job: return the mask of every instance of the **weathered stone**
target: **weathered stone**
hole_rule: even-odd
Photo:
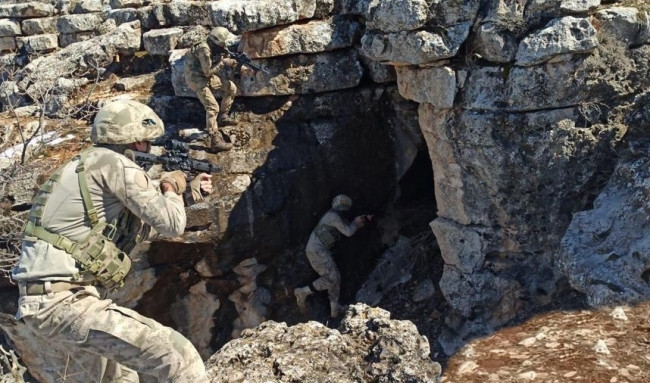
[[[397,32],[417,29],[425,25],[429,18],[429,3],[425,0],[405,0],[393,1],[371,0],[368,6],[366,20],[367,27],[371,29],[376,29],[385,32]]]
[[[448,58],[453,57],[467,37],[471,24],[465,23],[449,28],[443,36],[443,34],[421,30],[416,31],[381,34],[370,32],[365,33],[361,40],[361,50],[362,54],[373,60],[384,62],[415,65],[428,63]]]
[[[139,13],[137,9],[133,8],[125,8],[123,9],[113,9],[107,12],[107,17],[113,19],[114,19],[117,24],[118,25],[135,21],[139,19]]]
[[[378,83],[395,82],[397,78],[394,66],[389,64],[383,64],[374,60],[372,60],[360,54],[360,58],[366,70],[373,82]]]
[[[454,100],[456,93],[456,78],[454,70],[448,67],[430,68],[399,67],[399,66],[395,68],[397,76],[397,82],[400,93],[403,97],[420,103],[428,103],[438,108],[449,108],[453,107]]]
[[[271,27],[279,25],[289,24],[299,20],[313,17],[316,9],[316,2],[312,0],[285,0],[277,2],[270,2],[263,0],[252,0],[244,2],[237,0],[223,0],[212,2],[208,4],[212,25],[225,27],[234,33],[238,33]]]
[[[525,38],[520,44],[516,55],[517,65],[524,66],[529,66],[539,64],[549,60],[558,55],[570,53],[583,53],[590,52],[598,46],[598,41],[596,35],[596,31],[587,18],[576,18],[571,16],[567,16],[560,19],[553,20],[549,23],[541,30]]]
[[[431,17],[430,24],[441,26],[448,30],[455,25],[465,23],[473,23],[476,18],[479,8],[482,2],[479,0],[437,0],[429,3],[431,4],[430,11]]]
[[[560,108],[575,105],[585,98],[590,89],[583,78],[576,78],[576,73],[580,67],[580,62],[574,62],[568,61],[541,66],[523,67],[514,67],[509,71],[500,67],[485,67],[477,70],[468,80],[463,89],[465,106],[470,109],[481,110],[495,110],[530,111],[553,108]]]
[[[180,28],[168,28],[164,29],[151,30],[143,34],[143,43],[146,51],[153,55],[168,55],[170,51],[175,48],[181,35],[183,34],[183,30]]]
[[[58,36],[55,34],[45,34],[41,35],[37,35],[17,38],[17,46],[24,49],[29,52],[35,52],[46,51],[54,49],[58,47]]]
[[[74,43],[87,40],[92,38],[96,35],[95,32],[79,32],[81,33],[67,34],[59,34],[59,45],[62,47],[66,47]]]
[[[0,19],[0,37],[9,37],[21,35],[21,30],[20,23],[14,20],[6,19]]]
[[[57,22],[57,28],[60,33],[65,34],[69,34],[92,31],[96,29],[103,21],[102,17],[98,14],[88,13],[90,14],[67,15],[61,16]]]
[[[650,245],[643,234],[648,227],[648,208],[647,197],[650,193],[649,176],[647,157],[638,159],[622,161],[617,166],[614,174],[603,191],[599,194],[590,210],[578,212],[574,215],[562,241],[558,259],[562,271],[574,288],[586,294],[588,303],[595,307],[647,301],[650,296],[650,286],[647,281],[648,267],[650,263]]]
[[[129,8],[136,8],[144,5],[145,1],[146,0],[109,0],[109,4],[112,9]]]
[[[70,13],[75,14],[79,14],[99,12],[103,11],[103,5],[102,0],[80,0],[71,5]]]
[[[518,49],[518,43],[516,39],[512,34],[502,30],[493,23],[484,23],[477,30],[473,47],[475,53],[480,55],[484,59],[494,62],[501,63],[507,63],[514,60],[516,54]]]
[[[368,12],[369,7],[371,0],[340,0],[340,14],[345,15],[351,15],[366,16]]]
[[[163,25],[159,21],[155,13],[155,6],[145,6],[137,9],[136,12],[138,20],[140,20],[143,29],[152,29],[157,28]]]
[[[241,40],[242,49],[250,58],[263,58],[301,53],[317,53],[352,46],[357,40],[360,34],[360,24],[343,17],[335,17],[326,21],[316,20],[301,24],[295,24],[284,27],[277,27],[246,33]]]
[[[470,274],[480,270],[483,266],[485,258],[485,251],[486,243],[481,239],[481,234],[474,229],[457,223],[447,219],[440,217],[429,223],[438,241],[445,264],[453,266],[463,273]]]
[[[334,0],[316,0],[316,8],[313,17],[316,19],[325,19],[329,17],[332,13],[334,9]]]
[[[598,11],[595,16],[600,22],[601,29],[598,32],[613,39],[621,41],[628,46],[640,42],[639,38],[644,26],[641,21],[638,9],[631,7],[614,7]]]
[[[167,14],[169,18],[169,23],[176,26],[183,25],[201,25],[210,26],[211,24],[210,14],[207,8],[206,2],[200,1],[186,1],[180,2],[176,1],[168,4],[167,10]]]
[[[572,13],[584,13],[595,10],[600,4],[602,0],[562,0],[560,6],[560,10]]]
[[[58,17],[48,17],[44,18],[27,19],[22,21],[22,28],[25,35],[31,35],[44,34],[57,33],[57,25]]]
[[[327,382],[367,382],[374,381],[407,382],[434,382],[439,381],[441,366],[429,358],[430,349],[426,337],[419,335],[415,326],[409,321],[391,320],[388,311],[359,304],[350,307],[337,331],[314,321],[289,327],[284,323],[268,321],[254,329],[244,330],[241,338],[229,342],[206,362],[210,382],[253,381],[257,382],[278,381],[277,376],[283,376],[282,381]],[[237,358],[243,353],[247,354],[246,358]],[[238,359],[243,363],[231,363]]]
[[[357,54],[354,50],[305,55],[295,55],[284,58],[272,60],[259,60],[255,62],[267,69],[270,73],[255,72],[246,66],[242,67],[241,77],[237,84],[239,95],[246,96],[283,95],[316,93],[349,88],[357,86],[361,80],[362,70]],[[177,96],[195,97],[194,93],[187,88],[183,72],[184,63],[183,52],[174,51],[170,56],[174,91]]]
[[[19,4],[0,4],[0,18],[21,18],[44,17],[55,15],[55,9],[53,5],[40,2],[33,1]]]

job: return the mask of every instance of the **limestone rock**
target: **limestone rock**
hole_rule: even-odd
[[[476,39],[473,44],[476,53],[486,60],[501,63],[507,63],[514,60],[516,54],[518,49],[518,44],[515,36],[507,31],[503,31],[496,23],[483,23],[478,29],[476,33]]]
[[[96,29],[103,21],[102,17],[98,14],[90,13],[89,14],[69,15],[61,16],[57,22],[57,28],[60,33],[68,34],[91,31]]]
[[[301,94],[316,93],[349,88],[353,87],[359,84],[362,74],[362,69],[357,55],[354,50],[339,50],[334,52],[305,55],[294,55],[279,59],[267,60],[256,60],[256,63],[269,70],[270,74],[256,72],[244,66],[241,72],[241,78],[237,83],[239,96],[255,96]],[[174,51],[170,58],[172,70],[172,80],[175,94],[179,96],[196,97],[194,93],[187,87],[183,73],[184,61],[182,52]]]
[[[600,4],[602,0],[562,0],[560,6],[560,10],[572,13],[584,13],[595,10]]]
[[[446,382],[465,382],[469,383],[492,382],[522,383],[528,381],[553,381],[566,382],[575,381],[604,382],[615,381],[644,382],[650,379],[648,360],[644,357],[648,346],[643,342],[639,342],[639,333],[644,331],[646,319],[650,313],[650,305],[645,303],[620,309],[631,320],[621,321],[610,316],[611,309],[593,310],[556,310],[536,315],[522,323],[497,331],[487,336],[468,341],[457,353],[450,358],[443,376]],[[597,352],[608,348],[609,354]]]
[[[292,54],[324,52],[352,46],[360,36],[360,24],[345,17],[335,17],[328,20],[313,20],[303,24],[294,24],[284,27],[277,27],[251,32],[244,34],[241,40],[242,51],[252,58],[265,58]]]
[[[14,20],[6,19],[0,19],[0,37],[8,37],[20,35],[22,34],[21,31],[20,23]]]
[[[312,0],[285,0],[274,2],[270,2],[263,0],[251,0],[243,2],[239,0],[222,0],[209,3],[208,7],[211,16],[212,24],[225,27],[234,33],[238,33],[271,27],[279,25],[289,24],[296,21],[313,17],[316,9],[316,1]]]
[[[74,43],[88,40],[92,38],[96,35],[95,32],[80,32],[82,33],[64,34],[59,34],[59,45],[62,47],[66,47]]]
[[[169,19],[168,23],[175,26],[190,25],[204,25],[209,26],[211,25],[210,14],[207,8],[207,2],[199,1],[173,1],[169,3],[168,2],[166,11]]]
[[[648,175],[647,158],[641,158],[631,161],[625,161],[619,164],[611,180],[597,198],[592,209],[574,214],[570,225],[566,231],[558,257],[561,269],[568,278],[573,287],[586,294],[588,303],[595,306],[625,303],[635,303],[647,300],[650,295],[650,287],[647,281],[650,249],[644,236],[648,212],[647,196],[650,191],[647,184]]]
[[[601,27],[600,33],[616,40],[621,41],[628,46],[634,44],[643,42],[641,32],[646,32],[648,20],[643,21],[638,9],[631,7],[614,7],[598,11],[595,16],[599,20]]]
[[[183,33],[182,28],[167,28],[163,29],[157,29],[148,31],[143,34],[143,43],[146,51],[152,55],[168,55],[170,51],[174,49]]]
[[[43,35],[37,35],[17,38],[17,45],[19,48],[22,47],[29,52],[34,52],[47,51],[55,49],[58,47],[58,39],[56,34],[45,34]]]
[[[373,82],[380,83],[395,82],[397,78],[394,66],[387,64],[383,64],[376,61],[368,58],[360,54],[359,56],[361,61],[364,65],[365,71],[369,75]]]
[[[75,14],[81,14],[99,12],[103,11],[103,4],[102,0],[81,0],[74,3],[71,8],[70,13]]]
[[[244,330],[241,338],[231,341],[206,362],[209,377],[213,383],[222,382],[265,381],[282,382],[302,381],[307,382],[367,382],[371,381],[394,382],[414,382],[431,383],[438,382],[440,377],[440,365],[429,359],[429,344],[425,337],[420,336],[412,322],[391,320],[387,311],[358,304],[349,308],[338,330],[330,329],[317,322],[302,323],[289,327],[285,323],[265,322],[253,330]]]
[[[141,6],[145,4],[145,0],[110,0],[109,3],[110,7],[114,9],[125,8],[136,8]]]
[[[520,44],[516,55],[517,65],[523,66],[527,66],[539,64],[549,60],[558,55],[570,53],[583,53],[590,52],[598,46],[598,41],[596,37],[596,31],[587,18],[579,18],[567,16],[562,18],[554,20],[549,23],[541,30],[525,38]]]
[[[375,29],[385,32],[396,32],[419,29],[428,21],[430,15],[428,2],[424,0],[409,0],[391,1],[373,0],[369,2],[367,11],[366,22],[368,28]]]
[[[46,17],[44,18],[27,19],[22,21],[22,28],[25,35],[48,34],[57,33],[57,25],[58,17]]]
[[[467,37],[471,23],[462,23],[447,29],[444,35],[440,33],[423,30],[384,34],[373,32],[366,32],[361,40],[361,53],[371,59],[382,62],[418,65],[453,57]]]
[[[28,2],[12,4],[0,4],[0,18],[22,18],[45,17],[55,15],[55,9],[53,5],[42,2],[34,1]]]
[[[0,37],[0,51],[11,51],[15,50],[17,46],[15,37]]]
[[[448,67],[427,68],[401,67],[397,66],[396,69],[398,87],[401,95],[406,98],[421,103],[429,103],[436,107],[444,109],[453,107],[456,93],[456,76],[454,70]]]

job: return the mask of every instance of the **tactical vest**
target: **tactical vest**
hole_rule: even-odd
[[[109,224],[104,221],[99,221],[96,210],[93,205],[88,188],[84,166],[87,150],[75,157],[80,161],[76,168],[82,198],[88,218],[91,224],[91,232],[84,240],[77,242],[58,234],[50,232],[41,225],[42,216],[48,199],[61,177],[63,167],[58,170],[43,184],[34,200],[23,235],[36,237],[52,245],[56,248],[66,251],[78,264],[81,270],[93,274],[102,285],[108,288],[116,288],[122,286],[125,278],[131,267],[131,261],[125,251],[129,252],[139,241],[138,231],[128,233],[129,227],[137,217],[129,211],[118,223],[116,219]]]
[[[314,230],[316,236],[322,243],[326,248],[331,249],[339,239],[341,239],[342,235],[339,230],[332,226],[320,223],[319,223]]]

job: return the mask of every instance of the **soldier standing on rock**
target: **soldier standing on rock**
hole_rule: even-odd
[[[183,233],[186,223],[186,215],[182,198],[186,185],[185,175],[179,171],[163,174],[159,185],[153,182],[144,170],[124,155],[127,149],[148,152],[152,141],[164,134],[163,121],[147,106],[135,101],[113,101],[100,109],[94,120],[90,135],[94,146],[82,152],[58,170],[44,183],[34,200],[23,235],[21,256],[12,273],[12,279],[17,282],[20,296],[16,318],[25,325],[24,342],[41,348],[37,351],[50,354],[29,371],[41,381],[75,383],[98,382],[138,382],[138,373],[154,376],[161,382],[207,383],[208,379],[202,359],[192,344],[181,334],[172,329],[101,297],[99,286],[113,289],[121,286],[132,264],[128,254],[139,243],[147,239],[155,232],[167,237],[176,237]],[[210,194],[212,187],[209,174],[200,174],[191,182],[192,188]]]
[[[352,207],[352,198],[342,194],[336,196],[332,202],[332,208],[324,214],[310,236],[306,248],[306,255],[312,268],[321,276],[308,285],[294,289],[298,307],[301,311],[305,311],[305,302],[308,296],[317,291],[328,290],[331,318],[337,318],[345,308],[339,304],[339,300],[341,279],[339,270],[332,256],[331,249],[342,236],[350,237],[372,219],[372,215],[363,215],[355,217],[350,223],[340,215]]]
[[[232,49],[240,43],[238,37],[231,33],[224,27],[215,27],[210,33],[207,40],[194,45],[186,52],[184,72],[188,86],[193,90],[204,107],[206,112],[206,129],[210,135],[212,148],[217,151],[227,151],[232,149],[233,145],[224,140],[223,133],[219,128],[219,124],[224,125],[235,123],[228,114],[231,108],[238,88],[231,79],[230,74],[237,65],[235,60],[226,57],[225,51],[218,47]],[[211,85],[222,91],[221,109],[211,90]]]

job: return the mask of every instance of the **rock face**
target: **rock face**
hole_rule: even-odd
[[[527,382],[569,382],[573,381],[606,382],[618,381],[643,382],[650,380],[648,370],[650,363],[647,357],[647,338],[636,336],[647,331],[650,305],[646,302],[640,305],[612,307],[595,311],[559,311],[536,316],[519,325],[501,330],[487,337],[469,343],[450,359],[441,382],[465,382],[469,383],[500,382],[514,383]]]
[[[620,163],[608,184],[595,201],[592,209],[576,213],[565,233],[558,257],[560,267],[564,274],[569,276],[569,281],[574,288],[586,294],[588,302],[595,307],[614,304],[643,302],[650,299],[649,275],[650,265],[648,242],[643,234],[647,222],[647,198],[649,191],[647,181],[650,177],[647,158],[640,158]]]
[[[207,361],[208,374],[213,383],[258,382],[370,382],[374,381],[391,382],[433,383],[439,381],[441,369],[439,364],[429,360],[429,345],[427,339],[419,334],[413,324],[407,321],[391,320],[388,311],[360,304],[349,307],[345,317],[337,330],[330,329],[317,322],[312,321],[288,327],[285,323],[268,321],[254,329],[244,330],[241,338],[230,342]]]

